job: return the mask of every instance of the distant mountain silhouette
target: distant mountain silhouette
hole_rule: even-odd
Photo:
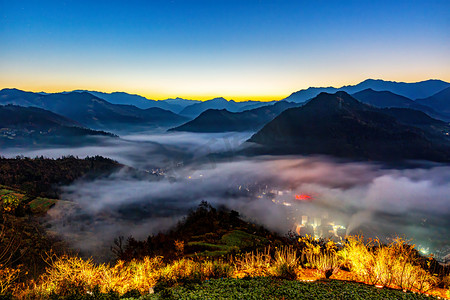
[[[450,87],[449,87],[427,98],[419,99],[416,100],[417,103],[424,105],[426,105],[440,112],[447,113],[445,114],[450,114]]]
[[[59,93],[44,95],[35,93],[25,92],[15,89],[4,89],[0,91],[0,104],[13,104],[23,106],[32,106],[46,109],[74,120],[86,126],[101,129],[115,129],[130,126],[172,126],[186,121],[186,118],[169,111],[157,108],[140,109],[131,105],[125,105],[113,104],[86,92],[79,92]]]
[[[384,160],[419,159],[438,161],[450,161],[450,140],[446,133],[450,132],[450,127],[444,122],[433,119],[421,112],[402,108],[379,109],[360,102],[345,92],[338,92],[334,94],[321,93],[302,107],[287,109],[248,140],[261,146],[252,148],[256,153],[277,154],[324,154],[355,159]]]
[[[393,93],[388,91],[375,91],[372,89],[368,89],[352,94],[353,97],[362,102],[367,104],[381,108],[395,107],[404,108],[410,108],[422,111],[433,117],[446,121],[450,120],[450,115],[439,113],[432,108],[428,106],[420,104],[406,97],[399,95]]]
[[[170,110],[178,114],[185,108],[188,106],[199,103],[201,103],[202,102],[198,100],[194,100],[179,98],[180,97],[176,98],[167,99],[159,101],[160,102],[168,104],[170,108]]]
[[[201,102],[196,100],[188,100],[180,98],[173,99],[159,100],[158,101],[154,100],[148,99],[139,95],[124,93],[126,92],[119,92],[107,93],[95,91],[81,90],[75,90],[75,92],[87,92],[97,97],[105,100],[113,104],[118,104],[133,105],[139,108],[144,109],[151,108],[155,107],[171,111],[178,114],[181,110],[187,106]]]
[[[13,105],[7,105],[5,106],[0,106],[0,145],[7,146],[26,146],[40,144],[50,145],[51,144],[79,144],[86,140],[82,139],[89,137],[96,136],[113,137],[114,135],[101,131],[97,131],[82,127],[79,123],[49,111],[34,107],[24,107]]]
[[[172,131],[206,132],[217,132],[240,131],[254,131],[260,129],[265,124],[270,121],[287,108],[298,106],[299,104],[284,101],[280,101],[275,104],[241,112],[230,112],[224,109],[209,109],[201,113],[197,118],[171,130]]]
[[[339,88],[331,87],[312,87],[292,93],[289,97],[285,98],[286,101],[299,102],[299,103],[304,102],[316,96],[322,92],[333,93],[339,91],[344,91],[350,94],[353,94],[368,89],[372,89],[376,91],[389,91],[396,94],[412,99],[424,98],[432,95],[450,86],[450,83],[439,80],[429,80],[412,83],[397,82],[389,81],[368,79],[356,85],[343,86]]]
[[[230,112],[241,112],[246,110],[269,105],[273,104],[275,102],[270,102],[248,101],[238,102],[231,100],[227,100],[221,97],[220,98],[216,98],[188,106],[181,111],[180,115],[196,118],[195,117],[199,116],[203,112],[209,109],[215,109],[219,110],[224,109]]]
[[[389,91],[376,91],[370,88],[359,92],[352,94],[353,97],[362,102],[368,104],[378,107],[409,107],[415,104],[413,100],[403,96],[395,94]]]

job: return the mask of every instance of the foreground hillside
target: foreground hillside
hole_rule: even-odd
[[[171,231],[152,236],[143,241],[118,239],[112,249],[119,259],[105,264],[99,264],[80,258],[75,255],[59,254],[51,249],[42,249],[41,259],[48,264],[47,269],[31,276],[24,272],[30,262],[20,265],[4,259],[0,268],[0,278],[3,283],[0,294],[32,299],[117,299],[121,298],[148,299],[201,299],[208,298],[231,299],[241,298],[250,299],[296,299],[303,297],[314,299],[425,299],[423,293],[449,297],[449,269],[438,265],[432,258],[422,257],[416,250],[401,239],[396,239],[387,246],[377,241],[365,241],[360,237],[349,237],[341,243],[292,235],[280,237],[254,224],[246,222],[235,212],[224,209],[216,210],[205,202],[195,209]],[[11,236],[6,236],[2,233],[0,237],[0,251],[11,251],[12,256],[20,256],[19,247],[4,248],[12,243]],[[7,218],[16,213],[13,209],[5,209],[7,202],[3,201],[2,215]],[[46,247],[50,246],[51,240],[46,239]],[[33,246],[35,252],[39,246]]]

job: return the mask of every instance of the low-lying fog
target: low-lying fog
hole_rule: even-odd
[[[248,219],[253,220],[281,233],[286,233],[302,223],[302,216],[308,216],[308,220],[322,220],[342,226],[347,233],[363,233],[367,236],[377,236],[384,239],[398,235],[410,239],[424,252],[431,251],[441,258],[450,252],[450,165],[430,164],[421,167],[395,168],[373,163],[344,162],[325,157],[277,156],[246,157],[235,155],[217,155],[222,152],[230,153],[241,148],[250,133],[204,134],[181,133],[159,134],[146,133],[137,135],[122,136],[120,140],[112,141],[89,147],[29,150],[10,149],[1,153],[6,156],[24,155],[31,156],[59,157],[63,155],[87,156],[100,155],[114,159],[143,171],[141,177],[126,171],[117,172],[109,177],[91,181],[80,180],[64,188],[63,198],[75,202],[78,206],[62,203],[51,210],[53,230],[63,235],[76,247],[86,253],[99,253],[99,249],[107,249],[112,243],[114,238],[120,235],[144,238],[151,234],[168,228],[204,199],[216,206],[224,205],[239,212]]]

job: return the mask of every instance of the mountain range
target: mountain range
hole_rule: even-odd
[[[155,107],[171,111],[178,114],[187,106],[197,103],[199,103],[202,101],[196,100],[188,100],[180,98],[161,100],[159,101],[148,99],[139,95],[124,93],[126,92],[119,92],[107,93],[95,91],[81,90],[76,90],[73,92],[86,92],[91,94],[97,97],[105,100],[113,104],[133,105],[139,108],[144,109]]]
[[[170,111],[154,107],[153,108],[141,109],[133,105],[113,104],[105,100],[86,92],[79,92],[59,93],[43,95],[38,93],[26,92],[15,89],[4,89],[0,91],[0,104],[11,104],[23,106],[30,106],[37,107],[48,110],[74,120],[83,125],[93,128],[105,130],[120,129],[137,126],[142,127],[173,126],[184,122],[188,119],[178,115]]]
[[[283,100],[294,102],[304,102],[315,97],[322,92],[333,93],[340,91],[344,91],[350,94],[354,94],[363,90],[370,89],[377,91],[389,91],[396,94],[412,99],[426,98],[443,90],[450,87],[450,83],[439,80],[428,80],[419,82],[411,83],[397,82],[380,80],[380,79],[368,79],[358,84],[343,86],[339,88],[331,87],[313,87],[295,92]]]
[[[284,101],[279,101],[274,104],[261,107],[240,112],[230,112],[224,109],[209,109],[203,112],[195,119],[175,128],[170,131],[208,132],[219,132],[242,131],[255,131],[259,129],[278,115],[285,109],[298,106],[300,104]]]
[[[395,107],[402,108],[409,108],[421,111],[429,115],[442,120],[449,121],[450,119],[450,115],[441,110],[439,112],[431,107],[436,107],[432,101],[424,101],[430,105],[428,106],[425,104],[421,104],[417,101],[415,101],[403,96],[395,94],[389,91],[376,91],[372,89],[368,89],[352,94],[352,96],[362,102],[376,107],[383,108]]]
[[[450,101],[444,102],[448,97],[448,93],[438,94],[445,89],[450,87],[450,83],[439,80],[429,80],[412,83],[407,83],[368,79],[356,85],[349,85],[338,88],[334,87],[312,87],[292,93],[290,96],[284,99],[289,102],[303,103],[316,96],[321,92],[333,93],[341,90],[353,94],[369,89],[379,92],[386,91],[407,98],[399,101],[395,104],[391,103],[384,97],[390,97],[393,95],[384,95],[377,100],[384,98],[383,103],[370,103],[376,105],[384,107],[390,106],[407,107],[412,107],[411,101],[418,99],[417,104],[423,105],[422,107],[416,106],[414,108],[424,110],[425,106],[429,106],[435,110],[442,113],[441,109],[442,103],[450,103]],[[191,119],[195,118],[208,109],[225,109],[230,112],[240,112],[264,106],[271,105],[278,101],[263,102],[257,101],[250,101],[238,102],[221,98],[216,98],[206,101],[190,100],[179,98],[154,101],[138,95],[129,94],[123,92],[105,93],[97,91],[75,90],[76,91],[51,94],[43,93],[28,93],[31,97],[25,105],[36,105],[34,98],[66,94],[71,95],[75,92],[81,94],[89,93],[99,99],[105,100],[111,104],[134,106],[141,109],[158,108],[170,111],[176,114],[179,114]],[[15,89],[6,89],[0,92],[0,104],[14,104],[23,105],[23,102],[12,102],[10,95],[4,95],[8,90],[10,94]],[[434,97],[435,93],[442,100],[423,101],[430,97]],[[448,109],[447,107],[444,114],[448,114]],[[22,92],[22,96],[28,92]],[[434,113],[430,111],[425,111],[428,113]],[[46,108],[51,110],[51,106]],[[359,100],[364,101],[361,97]],[[434,107],[436,104],[439,108]]]
[[[95,91],[81,90],[72,91],[81,93],[86,92],[105,100],[113,104],[133,105],[142,109],[154,108],[155,107],[171,111],[177,114],[183,115],[187,117],[196,117],[202,112],[208,109],[225,109],[231,112],[239,112],[275,103],[275,101],[268,102],[250,101],[237,102],[233,100],[227,100],[221,97],[204,101],[183,99],[184,98],[174,98],[162,100],[154,100],[148,99],[139,95],[131,94],[120,92],[107,93]],[[67,94],[72,92],[63,92]]]
[[[98,131],[86,128],[77,122],[49,111],[34,107],[24,107],[12,105],[0,106],[0,145],[5,146],[17,146],[66,144],[80,144],[95,136],[114,137],[114,135],[103,131]]]
[[[191,117],[197,117],[203,112],[209,109],[224,109],[230,112],[240,112],[257,108],[273,104],[276,102],[269,102],[249,101],[237,102],[232,100],[228,100],[221,98],[216,98],[202,102],[190,105],[184,108],[180,113],[181,115]]]
[[[345,92],[340,91],[333,94],[323,92],[301,107],[288,109],[283,112],[250,138],[248,142],[256,144],[250,149],[256,153],[273,154],[325,154],[340,157],[355,158],[373,160],[388,160],[421,159],[439,161],[450,161],[450,141],[449,137],[450,127],[447,123],[434,119],[419,111],[405,108],[378,108],[362,103]]]
[[[386,148],[385,154],[390,157],[400,157],[399,151],[405,151],[405,157],[433,157],[446,160],[434,146],[445,144],[449,137],[442,134],[448,132],[448,122],[450,118],[450,84],[439,80],[430,80],[414,83],[401,83],[378,80],[367,80],[354,86],[341,87],[353,95],[339,94],[342,99],[346,99],[352,103],[347,110],[342,110],[340,114],[323,116],[324,110],[309,108],[319,100],[311,96],[318,93],[323,89],[335,93],[336,88],[311,88],[294,93],[287,98],[295,101],[281,101],[263,102],[253,101],[237,102],[221,98],[217,98],[203,102],[178,98],[156,101],[147,99],[141,96],[118,92],[110,94],[92,91],[88,92],[81,90],[52,94],[27,92],[16,89],[4,89],[0,91],[0,105],[10,104],[31,108],[19,112],[20,108],[12,106],[8,108],[12,115],[18,115],[17,119],[6,118],[3,122],[2,136],[10,141],[13,133],[17,142],[19,136],[25,136],[30,139],[30,133],[43,132],[67,132],[68,136],[77,135],[102,135],[93,131],[88,134],[89,128],[118,132],[145,130],[156,128],[170,128],[175,131],[210,132],[246,131],[259,131],[251,141],[263,144],[270,144],[270,137],[275,131],[273,143],[269,148],[275,149],[281,138],[281,145],[286,145],[285,152],[297,152],[295,142],[287,139],[293,132],[301,136],[300,140],[308,141],[308,147],[301,148],[304,153],[328,153],[343,156],[347,155],[375,159],[379,157],[370,146],[376,147],[373,137],[378,135],[382,137],[378,143],[387,143],[378,148]],[[320,130],[335,136],[340,145],[331,151],[325,135],[320,136]],[[302,114],[288,119],[294,108],[300,111],[309,110],[308,117]],[[332,110],[334,101],[320,101],[324,109]],[[359,141],[365,145],[358,145],[354,139],[362,132],[370,133]],[[47,110],[45,114],[31,109],[32,107]],[[29,123],[24,121],[27,114],[33,120]],[[430,148],[437,152],[431,156]],[[319,99],[324,98],[326,94],[321,93]],[[45,125],[40,123],[41,114]],[[414,146],[407,147],[408,143],[414,143]],[[383,125],[383,121],[393,123]],[[156,104],[161,107],[148,107]],[[342,100],[340,105],[347,106]],[[426,145],[430,146],[425,152]],[[411,139],[402,141],[407,137]],[[347,111],[347,115],[341,113]],[[348,136],[342,136],[347,132]]]

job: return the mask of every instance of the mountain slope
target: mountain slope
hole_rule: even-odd
[[[23,146],[41,144],[47,145],[52,144],[78,144],[84,141],[89,137],[96,136],[112,137],[115,135],[101,131],[97,131],[82,127],[79,123],[66,118],[49,111],[33,107],[23,107],[11,105],[0,106],[0,145],[7,146]]]
[[[60,93],[44,95],[33,93],[25,92],[13,89],[5,89],[0,91],[0,104],[13,104],[23,106],[32,106],[46,109],[74,120],[82,124],[90,127],[103,129],[120,128],[128,126],[168,126],[182,123],[187,119],[169,111],[158,108],[150,108],[143,110],[131,105],[124,105],[112,104],[102,99],[85,92],[78,92]]]
[[[450,114],[450,87],[449,87],[427,98],[419,99],[416,100],[417,103],[424,105],[426,105],[438,111],[448,114]]]
[[[180,115],[192,117],[197,117],[203,112],[209,109],[215,109],[219,110],[224,109],[230,112],[241,112],[248,109],[252,109],[265,106],[272,104],[271,102],[248,101],[240,102],[236,102],[232,100],[227,100],[223,98],[215,98],[210,100],[205,101],[185,107],[180,113]]]
[[[295,92],[283,100],[295,102],[304,102],[318,95],[322,92],[333,93],[339,91],[344,91],[350,94],[353,94],[360,91],[368,89],[372,89],[376,91],[389,91],[396,94],[412,99],[422,98],[430,96],[450,86],[450,83],[439,80],[429,80],[412,83],[397,82],[389,81],[368,79],[356,85],[343,86],[339,88],[331,87],[313,87]]]
[[[274,118],[283,111],[288,108],[298,106],[298,104],[282,101],[281,101],[274,104],[242,112],[230,112],[224,109],[219,110],[215,109],[209,109],[201,113],[197,118],[171,130],[172,131],[206,132],[217,132],[240,131],[252,131],[260,129],[265,124]]]
[[[428,106],[420,104],[406,97],[399,95],[393,93],[389,91],[376,91],[372,89],[368,89],[352,94],[353,97],[362,102],[367,104],[381,108],[394,107],[405,108],[409,108],[422,111],[433,117],[446,121],[450,120],[450,115],[439,113],[432,108]]]
[[[376,91],[370,88],[358,92],[351,95],[353,97],[362,102],[368,104],[378,107],[409,107],[416,103],[412,100],[403,96],[395,94],[389,91]]]
[[[334,94],[322,93],[303,106],[286,110],[248,140],[261,146],[253,149],[260,153],[284,154],[288,153],[305,154],[327,154],[341,157],[376,160],[423,159],[441,161],[450,161],[450,141],[441,128],[425,130],[411,125],[416,121],[407,121],[411,116],[411,111],[399,108],[394,111],[389,111],[372,107],[362,103],[344,92],[338,92]],[[443,126],[447,124],[436,120],[432,120]],[[407,116],[399,116],[402,112]],[[433,135],[429,132],[433,130]]]

